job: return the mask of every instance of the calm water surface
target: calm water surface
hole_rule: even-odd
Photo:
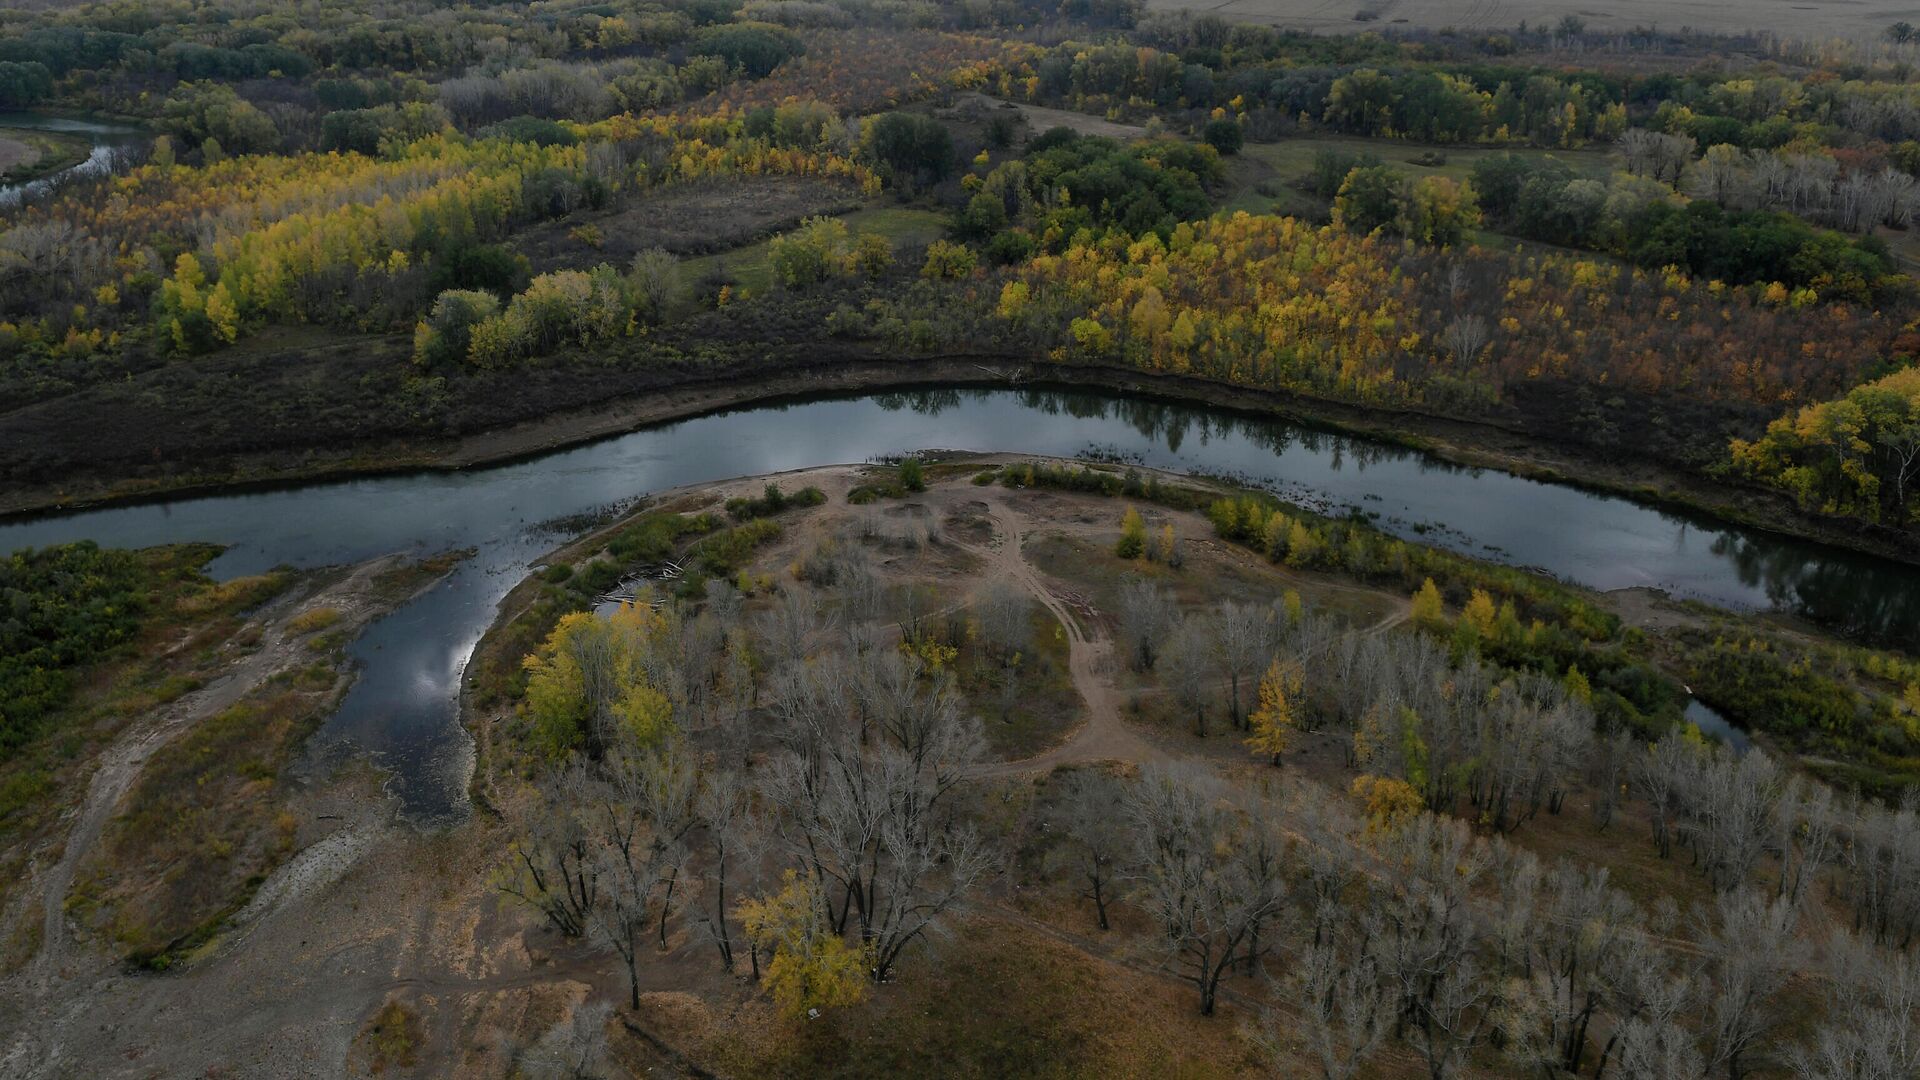
[[[438,587],[371,627],[353,649],[361,675],[314,745],[318,755],[368,754],[392,769],[394,790],[416,820],[450,819],[465,814],[464,782],[471,750],[456,717],[456,691],[469,655],[501,599],[536,557],[561,540],[545,523],[664,488],[931,448],[986,450],[1061,456],[1095,453],[1167,468],[1233,475],[1328,510],[1356,507],[1396,534],[1544,571],[1601,590],[1648,585],[1732,608],[1792,611],[1854,635],[1909,646],[1920,638],[1920,569],[1491,471],[1460,468],[1404,448],[1196,407],[1077,391],[941,390],[816,400],[736,410],[647,429],[523,462],[493,468],[334,482],[263,493],[190,498],[0,524],[0,550],[81,539],[128,547],[192,540],[228,544],[211,571],[224,578],[287,564],[302,567],[352,562],[399,550],[420,555],[469,546],[478,552]]]
[[[33,129],[85,136],[92,141],[92,148],[86,159],[58,173],[26,183],[0,185],[0,212],[12,209],[23,201],[37,198],[61,183],[76,179],[107,174],[133,150],[144,146],[150,136],[137,128],[112,123],[23,111],[0,110],[0,128]]]

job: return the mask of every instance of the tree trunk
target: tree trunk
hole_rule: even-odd
[[[660,946],[663,951],[667,948],[667,923],[670,915],[672,898],[677,881],[678,868],[669,877],[658,924],[658,934]]]

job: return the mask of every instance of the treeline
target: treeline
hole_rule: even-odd
[[[615,3],[544,4],[535,14],[480,7],[423,11],[378,0],[335,6],[293,25],[272,8],[244,0],[228,0],[207,9],[157,7],[132,16],[111,3],[17,15],[0,38],[0,63],[28,67],[23,78],[0,80],[22,106],[56,99],[69,106],[140,115],[178,84],[206,81],[231,86],[265,111],[290,138],[309,136],[330,93],[319,84],[394,84],[412,101],[440,99],[454,112],[498,98],[529,98],[548,109],[579,108],[610,99],[665,104],[710,93],[736,81],[760,79],[807,50],[799,35],[905,50],[931,78],[939,75],[926,50],[954,47],[941,41],[943,30],[1021,25],[1065,17],[1086,25],[1130,25],[1136,4],[1123,0],[1055,6],[1005,0],[921,13],[863,3],[766,0],[738,6],[704,0],[621,0]],[[918,35],[912,41],[875,38],[874,30]],[[861,55],[843,44],[827,51],[842,58]],[[835,71],[830,65],[810,72],[816,83]],[[863,79],[859,72],[840,72],[837,79]]]
[[[1110,105],[1206,111],[1221,107],[1244,116],[1257,133],[1270,137],[1292,131],[1300,122],[1354,134],[1445,142],[1512,142],[1564,148],[1617,137],[1628,125],[1618,83],[1600,76],[1564,76],[1537,70],[1475,66],[1401,66],[1392,62],[1405,56],[1398,47],[1375,39],[1351,41],[1280,34],[1251,49],[1195,44],[1177,52],[1146,45],[1067,43],[1007,70],[1001,88],[1035,101],[1097,112]],[[1315,58],[1345,53],[1374,57],[1382,63],[1315,64]],[[1274,32],[1236,26],[1224,37],[1257,39]]]
[[[1479,206],[1502,231],[1544,242],[1605,252],[1651,271],[1676,266],[1697,277],[1737,285],[1780,286],[1770,302],[1837,300],[1859,303],[1891,302],[1910,295],[1911,284],[1897,272],[1884,244],[1875,238],[1852,239],[1808,225],[1790,214],[1762,209],[1727,209],[1724,201],[1705,197],[1683,202],[1662,185],[1621,175],[1605,182],[1583,178],[1557,160],[1502,154],[1476,161],[1472,180]],[[1797,300],[1785,290],[1803,290]]]
[[[504,303],[529,286],[523,268],[500,242],[519,226],[606,203],[620,193],[699,176],[781,174],[832,178],[872,190],[879,179],[843,151],[781,145],[777,139],[748,137],[742,117],[692,120],[623,117],[592,127],[545,132],[513,126],[486,140],[435,134],[380,157],[328,154],[246,157],[191,167],[161,159],[102,184],[114,197],[76,190],[25,210],[0,240],[0,279],[10,285],[0,307],[0,355],[15,361],[50,356],[82,358],[118,350],[121,336],[151,316],[160,350],[191,353],[227,346],[265,322],[296,319],[378,331],[409,328],[445,290],[487,291]]]
[[[1895,329],[1867,311],[1835,304],[1797,306],[1759,293],[1697,284],[1678,271],[1656,273],[1563,256],[1416,247],[1291,220],[1238,214],[1176,227],[1168,240],[1111,236],[1031,259],[1002,278],[994,311],[1012,334],[1066,358],[1080,357],[1360,402],[1418,404],[1470,412],[1493,410],[1510,384],[1549,379],[1728,403],[1763,404],[1791,394],[1841,394],[1853,382],[1860,352],[1888,348]]]
[[[1764,435],[1755,441],[1736,439],[1731,442],[1729,468],[1734,472],[1790,492],[1804,509],[1901,527],[1920,519],[1920,411],[1920,369],[1907,367],[1849,390],[1842,398],[1807,405],[1770,423]]]

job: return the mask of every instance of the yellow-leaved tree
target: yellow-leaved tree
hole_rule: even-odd
[[[1363,799],[1366,809],[1366,836],[1391,836],[1417,818],[1424,808],[1423,800],[1417,789],[1404,781],[1392,778],[1369,775],[1362,775],[1353,782],[1351,790],[1354,795]]]
[[[581,749],[598,758],[618,736],[639,747],[655,745],[674,730],[672,700],[646,677],[647,649],[667,636],[669,616],[641,605],[627,604],[605,618],[589,611],[563,615],[538,650],[523,660],[528,676],[525,706],[533,744],[552,761]]]
[[[1277,658],[1270,665],[1259,684],[1258,705],[1248,719],[1252,733],[1245,742],[1257,754],[1271,754],[1272,765],[1279,766],[1282,753],[1289,749],[1297,733],[1301,730],[1300,715],[1303,675],[1298,666],[1291,663],[1283,665]]]
[[[1490,637],[1494,631],[1497,609],[1489,593],[1482,589],[1475,588],[1462,612],[1462,620],[1473,628],[1480,637]]]
[[[1443,601],[1437,586],[1431,578],[1427,578],[1412,599],[1411,619],[1416,625],[1429,629],[1439,629],[1445,627],[1445,614]]]
[[[737,909],[744,931],[756,952],[770,952],[771,958],[762,970],[762,980],[783,1015],[793,1020],[815,1009],[854,1004],[864,999],[869,990],[867,949],[851,945],[829,927],[817,885],[790,869],[785,874],[781,890],[762,898],[743,900]]]
[[[1146,531],[1143,519],[1135,507],[1129,507],[1123,518],[1121,536],[1115,547],[1115,553],[1118,557],[1126,559],[1136,559],[1146,554]]]

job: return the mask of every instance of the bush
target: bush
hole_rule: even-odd
[[[773,238],[769,246],[769,260],[775,279],[788,288],[803,288],[825,280],[840,273],[847,267],[850,238],[846,223],[836,218],[814,217],[803,222],[800,228]]]
[[[761,497],[752,499],[741,497],[728,500],[725,505],[726,512],[736,521],[744,521],[779,513],[786,509],[796,507],[802,508],[822,505],[826,500],[826,495],[817,487],[809,486],[791,494],[782,490],[776,482],[768,482]]]
[[[500,304],[491,293],[465,290],[448,290],[439,295],[428,317],[417,325],[414,337],[414,361],[423,366],[435,366],[464,359],[468,354],[474,327],[497,314]]]
[[[1203,140],[1221,154],[1228,156],[1237,154],[1244,146],[1244,133],[1239,123],[1231,119],[1223,118],[1210,121],[1203,129]]]

